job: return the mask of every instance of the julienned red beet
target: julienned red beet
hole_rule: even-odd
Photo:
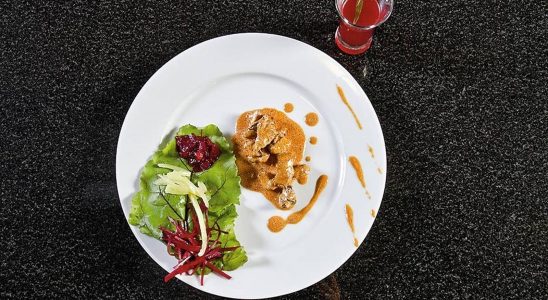
[[[232,277],[220,269],[212,263],[223,256],[225,252],[235,251],[240,246],[230,247],[222,247],[220,240],[220,234],[229,234],[221,229],[220,225],[216,222],[212,226],[206,229],[207,236],[199,236],[200,229],[197,216],[195,212],[193,213],[189,213],[191,217],[193,226],[192,230],[189,229],[189,225],[187,220],[181,221],[169,219],[175,229],[174,231],[160,226],[162,233],[162,238],[166,244],[168,253],[174,256],[178,259],[178,263],[171,272],[164,277],[165,282],[169,281],[177,275],[186,273],[188,276],[200,271],[200,282],[202,286],[206,267],[210,268],[212,272],[217,274],[227,279]],[[207,246],[205,252],[202,256],[198,256],[200,249],[199,243],[203,239],[208,240]],[[208,209],[202,201],[199,206],[204,214],[206,220],[205,224],[209,224],[208,213]],[[212,239],[212,232],[216,232],[216,238]]]
[[[176,148],[179,156],[185,159],[192,168],[194,172],[200,172],[209,169],[219,157],[221,153],[218,145],[214,143],[206,136],[197,136],[193,134],[188,135],[176,136]]]

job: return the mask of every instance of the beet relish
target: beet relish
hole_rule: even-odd
[[[184,158],[192,168],[194,172],[201,172],[210,168],[216,161],[219,157],[221,153],[219,146],[211,141],[208,137],[192,135],[188,135],[176,136],[176,149],[180,157]]]

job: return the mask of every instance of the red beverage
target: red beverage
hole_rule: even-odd
[[[336,42],[340,49],[346,53],[351,54],[359,54],[368,50],[371,44],[374,29],[381,20],[381,10],[377,0],[363,0],[361,11],[357,4],[358,0],[344,0],[337,3],[339,11],[342,16],[336,36]]]

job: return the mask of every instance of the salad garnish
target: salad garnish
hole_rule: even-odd
[[[236,207],[239,203],[240,189],[240,180],[231,146],[218,128],[214,125],[198,128],[191,125],[185,125],[179,129],[175,137],[153,155],[142,170],[140,178],[140,190],[134,195],[129,219],[130,224],[138,226],[141,232],[166,242],[168,253],[179,260],[173,270],[163,279],[167,281],[180,274],[198,274],[203,286],[204,276],[212,272],[227,279],[231,278],[226,272],[242,266],[247,260],[246,252],[236,238],[234,231],[234,223],[237,216]]]
[[[230,247],[222,247],[221,243],[219,239],[222,234],[227,234],[227,232],[222,231],[218,223],[214,223],[212,227],[202,227],[202,223],[196,219],[201,214],[192,213],[192,219],[195,224],[199,224],[191,229],[187,221],[170,220],[176,229],[172,230],[165,228],[161,228],[163,234],[162,238],[167,245],[168,253],[174,256],[178,259],[178,263],[174,270],[164,277],[164,281],[166,282],[172,279],[176,275],[185,273],[190,276],[195,272],[200,272],[200,282],[202,286],[206,267],[215,273],[230,280],[231,276],[224,272],[214,264],[215,259],[222,257],[223,253],[236,250],[240,246]],[[207,218],[207,208],[204,204],[201,208],[206,214],[206,224],[208,223]],[[206,248],[199,247],[200,238],[202,243],[206,241]]]

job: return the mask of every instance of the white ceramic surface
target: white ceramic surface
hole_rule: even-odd
[[[201,43],[181,53],[168,62],[152,76],[137,95],[126,116],[118,142],[116,168],[117,183],[120,200],[126,219],[129,214],[132,194],[137,191],[140,170],[159,145],[164,137],[180,126],[189,123],[200,127],[212,123],[217,125],[227,137],[234,133],[236,118],[244,111],[266,107],[282,110],[285,102],[293,103],[296,109],[288,115],[300,124],[308,137],[318,136],[317,145],[306,144],[305,155],[311,155],[309,184],[302,186],[295,184],[299,201],[292,211],[278,211],[260,194],[243,189],[236,225],[236,235],[248,253],[249,260],[242,268],[229,273],[233,277],[230,281],[212,274],[206,277],[203,287],[194,276],[178,276],[182,281],[203,291],[217,295],[236,298],[262,298],[287,294],[307,287],[319,281],[339,268],[357,249],[353,244],[353,237],[345,217],[345,204],[350,203],[354,209],[357,239],[362,243],[374,221],[370,210],[378,211],[383,194],[386,176],[386,158],[384,142],[379,122],[370,101],[354,78],[337,62],[322,52],[302,42],[276,35],[249,33],[221,37]],[[286,216],[306,205],[312,194],[315,181],[321,173],[329,176],[328,185],[309,215],[298,225],[289,225],[277,235],[266,228],[268,218],[274,215]],[[167,272],[176,264],[176,260],[168,255],[163,243],[139,232],[138,228],[129,226],[146,252]],[[350,154],[360,158],[371,198],[367,197],[348,161]],[[341,86],[363,125],[363,130],[359,130],[347,107],[342,103],[337,92],[337,84]],[[320,117],[319,124],[313,128],[304,124],[304,115],[309,112],[316,112]],[[369,153],[368,145],[376,151],[374,159]]]

